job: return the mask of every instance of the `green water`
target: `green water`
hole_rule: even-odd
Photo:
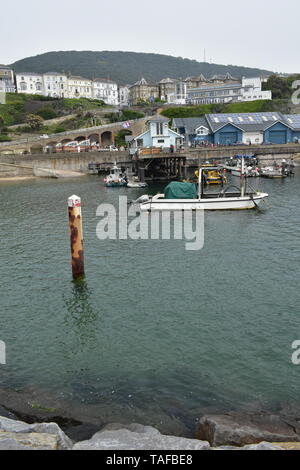
[[[201,251],[187,252],[182,241],[99,241],[96,236],[96,207],[103,202],[117,203],[118,196],[128,194],[127,188],[105,188],[98,176],[72,180],[34,180],[0,183],[1,212],[0,225],[1,244],[0,339],[7,343],[7,366],[0,366],[1,387],[19,389],[30,384],[73,401],[93,406],[104,403],[126,414],[126,410],[143,414],[146,422],[153,409],[158,414],[194,415],[204,410],[234,409],[250,405],[269,407],[299,399],[300,368],[291,363],[292,342],[300,338],[300,294],[299,290],[300,258],[300,170],[293,179],[263,181],[263,187],[270,195],[264,211],[210,212],[205,213],[205,245]],[[71,277],[66,198],[74,193],[82,196],[84,221],[86,280],[81,284],[73,284]],[[131,190],[130,197],[135,198],[145,191]]]

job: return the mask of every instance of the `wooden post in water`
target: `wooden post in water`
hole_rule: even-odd
[[[77,279],[84,276],[84,259],[83,236],[82,220],[81,207],[81,198],[73,194],[68,200],[69,227],[70,227],[71,254],[72,258],[72,270],[73,278]]]

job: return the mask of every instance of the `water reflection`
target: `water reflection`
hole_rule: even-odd
[[[65,325],[69,329],[69,333],[73,335],[78,339],[81,349],[91,345],[96,345],[96,330],[95,326],[98,316],[98,312],[93,307],[91,302],[92,292],[85,279],[80,279],[72,281],[72,286],[70,294],[68,296],[64,294],[63,297],[64,303],[66,307],[66,312],[64,320]]]

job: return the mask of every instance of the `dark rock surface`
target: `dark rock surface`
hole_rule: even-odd
[[[292,442],[299,441],[300,437],[295,426],[295,419],[290,419],[286,417],[265,413],[243,413],[233,412],[228,414],[203,416],[200,420],[196,433],[198,439],[209,441],[211,445],[215,447],[222,445],[241,446],[259,443],[263,441],[274,442]]]

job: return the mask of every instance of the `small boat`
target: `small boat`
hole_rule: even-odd
[[[130,188],[143,188],[148,187],[148,184],[146,182],[132,181],[128,181],[127,183],[127,187]]]
[[[242,163],[240,183],[240,188],[230,185],[226,187],[222,187],[220,193],[204,192],[204,175],[207,170],[211,171],[218,169],[214,167],[209,168],[200,168],[199,172],[198,189],[196,184],[173,182],[166,187],[163,194],[158,194],[154,196],[145,195],[136,201],[140,207],[140,211],[151,211],[194,210],[233,210],[252,209],[257,207],[264,199],[268,197],[267,193],[260,192],[252,190],[247,192],[246,187],[246,182],[243,158]]]
[[[293,176],[294,174],[294,163],[290,161],[291,162],[286,162],[285,158],[280,165],[276,165],[262,168],[261,171],[261,176],[263,176],[267,178],[285,178],[289,176]]]
[[[275,179],[282,178],[286,178],[287,176],[287,175],[283,173],[281,169],[271,168],[266,168],[261,170],[261,174],[263,177]]]
[[[107,187],[120,187],[125,186],[127,185],[127,181],[126,176],[122,171],[122,169],[118,167],[115,162],[115,165],[110,169],[110,173],[109,174],[104,180],[105,183]]]

